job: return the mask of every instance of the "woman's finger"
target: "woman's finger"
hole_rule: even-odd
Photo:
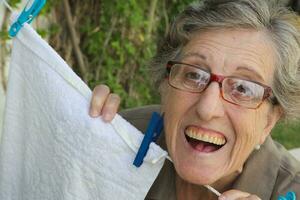
[[[258,196],[254,195],[251,195],[245,199],[249,200],[261,200]]]
[[[105,102],[109,95],[110,91],[109,87],[105,85],[99,85],[95,87],[93,91],[92,96],[90,107],[90,116],[93,117],[97,117],[100,115]]]
[[[237,190],[231,190],[224,192],[219,198],[219,200],[261,200],[260,198],[255,195],[252,195],[246,192],[244,192]]]
[[[120,99],[119,95],[111,93],[106,100],[102,110],[102,116],[103,120],[108,122],[112,120],[116,114],[118,110],[120,103]]]

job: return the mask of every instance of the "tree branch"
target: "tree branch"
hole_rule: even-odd
[[[87,70],[84,63],[83,55],[79,46],[79,38],[77,35],[72,18],[69,1],[67,0],[63,0],[63,4],[65,9],[65,14],[67,22],[67,26],[69,30],[71,37],[71,41],[74,48],[74,52],[76,57],[77,62],[79,66],[79,70],[82,75],[83,80],[86,82],[87,80]]]
[[[169,19],[168,14],[166,8],[166,1],[164,1],[162,7],[163,5],[163,14],[165,21],[165,34],[164,32],[165,36],[166,36],[168,32],[169,28]]]
[[[152,0],[151,2],[149,14],[148,19],[149,17],[149,22],[146,33],[146,38],[148,41],[151,37],[152,30],[155,22],[155,12],[157,5],[157,0]]]
[[[107,47],[112,36],[112,34],[115,28],[117,21],[117,17],[114,15],[111,21],[111,26],[109,30],[106,35],[106,37],[104,43],[102,47],[102,51],[99,62],[97,69],[96,74],[95,80],[98,80],[100,76],[101,67],[103,63],[104,59],[104,55]]]

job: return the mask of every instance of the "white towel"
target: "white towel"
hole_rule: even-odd
[[[14,39],[9,78],[0,156],[0,200],[96,200],[143,199],[160,171],[166,157],[167,153],[158,146],[152,143],[142,166],[138,168],[132,165],[135,156],[143,137],[142,133],[119,116],[115,117],[112,123],[105,123],[100,119],[93,119],[89,117],[88,112],[91,91],[48,44],[40,38],[32,28],[26,24]]]

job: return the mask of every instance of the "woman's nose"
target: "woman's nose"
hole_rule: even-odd
[[[197,112],[202,121],[208,121],[214,118],[221,117],[223,117],[225,112],[224,109],[223,104],[223,100],[221,96],[219,83],[213,82],[200,94],[200,96],[196,106]]]

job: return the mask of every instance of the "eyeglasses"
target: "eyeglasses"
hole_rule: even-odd
[[[167,64],[167,68],[169,84],[174,88],[193,93],[201,93],[208,87],[211,82],[218,82],[221,89],[221,95],[224,100],[230,103],[251,109],[255,109],[259,107],[265,99],[270,98],[271,102],[275,105],[276,99],[272,94],[272,89],[269,87],[257,82],[246,80],[239,78],[231,76],[224,76],[218,75],[211,73],[204,69],[199,66],[175,61],[169,61]]]

